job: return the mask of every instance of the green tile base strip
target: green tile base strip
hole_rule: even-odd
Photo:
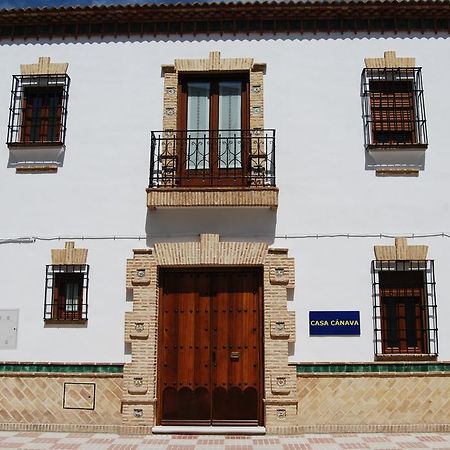
[[[3,372],[48,373],[103,373],[118,374],[123,373],[123,368],[124,364],[82,364],[84,363],[78,364],[36,363],[0,363],[0,373]]]
[[[450,362],[432,363],[419,363],[415,362],[411,363],[405,362],[399,362],[397,363],[354,363],[350,364],[340,363],[297,363],[296,366],[297,374],[320,373],[320,374],[329,373],[395,373],[402,372],[400,373],[435,372],[450,372]]]

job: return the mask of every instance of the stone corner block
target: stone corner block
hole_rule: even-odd
[[[127,259],[126,282],[126,288],[132,288],[136,286],[148,286],[151,281],[150,272],[151,274],[151,268],[149,262],[141,259],[134,258],[134,259]]]
[[[145,316],[137,314],[133,312],[125,312],[125,342],[130,342],[135,339],[148,339],[149,335],[149,323]]]
[[[276,318],[270,322],[270,335],[272,339],[284,339],[290,342],[295,342],[295,311],[287,311],[285,317]]]
[[[270,428],[270,427],[293,426],[297,424],[297,402],[271,402],[266,405],[266,427]]]
[[[291,288],[295,287],[295,273],[294,258],[289,258],[281,254],[272,254],[272,260],[270,266],[269,278],[272,285],[282,285]]]

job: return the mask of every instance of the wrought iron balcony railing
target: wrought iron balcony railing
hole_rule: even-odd
[[[151,132],[150,178],[149,183],[149,188],[170,187],[226,187],[275,186],[275,129],[255,129],[251,130],[183,130]]]

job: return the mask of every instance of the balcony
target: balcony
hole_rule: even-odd
[[[150,178],[147,193],[147,204],[149,208],[176,207],[240,207],[277,208],[278,200],[278,190],[275,184],[275,130],[252,129],[254,130],[184,130],[151,132]]]

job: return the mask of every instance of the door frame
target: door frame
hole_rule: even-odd
[[[132,297],[132,311],[125,312],[125,343],[131,346],[131,361],[125,363],[123,375],[122,420],[123,425],[134,426],[155,427],[155,432],[167,432],[167,427],[156,427],[157,387],[159,286],[158,273],[161,268],[190,268],[196,267],[221,269],[227,267],[238,268],[263,267],[263,309],[264,325],[262,367],[264,375],[263,409],[264,427],[271,432],[278,433],[290,430],[297,424],[298,393],[296,368],[288,360],[289,344],[295,342],[295,312],[288,310],[289,290],[295,287],[294,258],[290,257],[286,248],[269,248],[268,243],[262,242],[221,240],[219,235],[202,233],[194,240],[155,243],[151,248],[134,249],[132,258],[127,260],[126,285]],[[198,433],[203,428],[208,432],[209,427],[198,427]],[[257,430],[261,427],[249,427]]]
[[[173,421],[170,425],[199,426],[263,426],[265,421],[264,412],[264,394],[265,390],[264,375],[264,268],[259,266],[246,266],[244,270],[258,273],[258,306],[257,314],[259,326],[258,333],[258,356],[259,364],[258,371],[259,383],[257,387],[258,395],[257,417],[256,423],[248,421],[235,422],[231,421],[225,421],[214,423],[212,416],[212,391],[210,387],[211,416],[207,424],[205,420],[191,421]],[[158,304],[159,304],[157,321],[158,325],[157,334],[157,357],[156,396],[156,425],[162,425],[162,397],[161,393],[162,383],[162,372],[161,368],[162,360],[162,348],[161,344],[162,336],[162,300],[164,293],[164,289],[161,281],[163,273],[216,273],[233,272],[238,273],[242,267],[232,267],[184,267],[183,268],[163,267],[158,267],[159,293]],[[212,364],[210,364],[210,381],[212,378]],[[212,341],[210,331],[210,343]],[[212,315],[210,311],[210,320]]]

